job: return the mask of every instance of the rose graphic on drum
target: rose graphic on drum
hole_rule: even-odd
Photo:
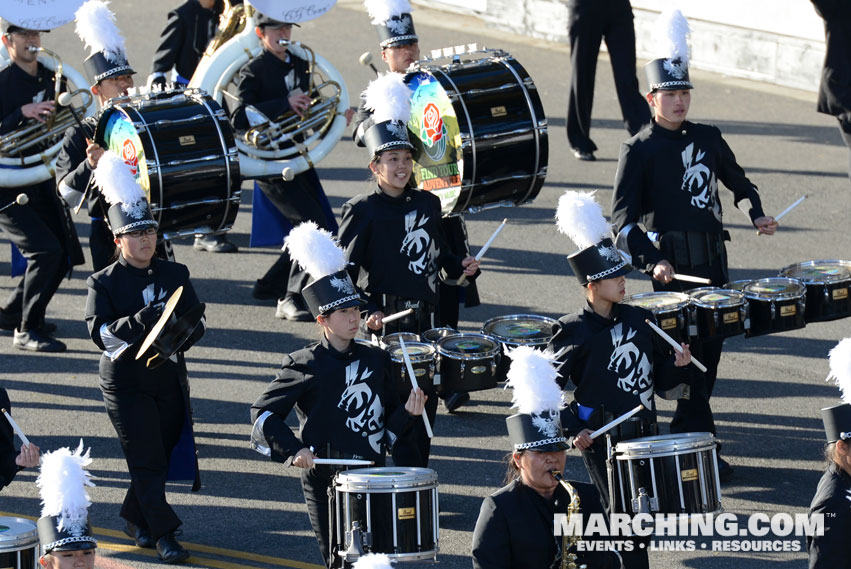
[[[439,108],[431,101],[426,106],[423,112],[422,123],[422,127],[420,133],[420,137],[425,146],[424,150],[431,159],[436,162],[441,160],[445,154],[446,150],[446,146],[447,132],[441,116]]]
[[[136,176],[138,172],[138,158],[137,151],[131,139],[126,139],[123,143],[121,155],[124,162],[130,167],[132,175]]]

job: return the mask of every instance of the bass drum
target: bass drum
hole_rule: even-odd
[[[95,135],[97,143],[123,157],[148,195],[154,217],[164,238],[168,239],[185,235],[219,233],[231,229],[238,211],[241,185],[239,159],[230,123],[221,107],[203,91],[190,89],[183,91],[165,91],[116,99],[103,111]]]
[[[440,198],[444,215],[476,212],[493,207],[519,205],[533,201],[543,185],[547,171],[548,151],[547,122],[536,86],[523,67],[508,53],[497,50],[484,50],[453,56],[442,65],[432,58],[418,62],[417,67],[406,79],[413,91],[409,126],[415,151],[414,175],[419,188],[432,192]]]

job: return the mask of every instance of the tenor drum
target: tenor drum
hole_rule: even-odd
[[[497,384],[496,370],[501,354],[501,346],[496,340],[483,334],[459,333],[441,338],[436,344],[437,358],[437,370],[440,374],[441,382],[439,388],[440,393],[450,393],[460,391],[469,392],[494,388]]]
[[[750,323],[748,319],[748,306],[742,293],[734,290],[714,287],[700,287],[689,291],[691,316],[694,326],[691,330],[691,334],[699,341],[727,338],[745,333]]]
[[[780,276],[797,279],[803,283],[806,289],[805,318],[807,322],[827,321],[851,316],[851,299],[849,295],[851,291],[851,261],[841,260],[817,260],[790,265],[780,270]]]
[[[441,327],[437,328],[433,328],[425,331],[421,334],[422,341],[435,345],[437,341],[449,335],[456,334],[459,332],[455,329],[450,327]]]
[[[389,349],[392,345],[400,346],[400,338],[405,341],[406,345],[412,342],[419,342],[420,338],[418,334],[407,332],[396,332],[398,333],[393,333],[382,336],[379,343],[383,349]]]
[[[521,65],[508,53],[498,50],[483,50],[442,58],[445,64],[431,58],[418,62],[416,71],[409,74],[406,80],[412,89],[410,129],[416,156],[414,175],[419,188],[432,192],[440,198],[444,215],[478,211],[492,207],[520,205],[534,200],[543,185],[547,170],[548,154],[547,121],[535,84]]]
[[[239,207],[241,183],[238,154],[230,124],[223,109],[203,91],[191,89],[183,91],[167,91],[115,99],[102,113],[95,136],[97,143],[124,158],[148,196],[153,214],[164,237],[222,232],[232,228]]]
[[[624,298],[622,303],[647,309],[652,312],[655,324],[671,336],[678,343],[689,342],[689,311],[690,297],[685,293],[659,291],[632,295]]]
[[[612,507],[614,512],[626,513],[703,514],[721,511],[721,493],[715,439],[711,433],[682,433],[634,439],[616,444],[613,453],[615,468],[614,477],[615,489]]]
[[[396,560],[413,560],[436,559],[439,548],[438,505],[438,478],[435,471],[425,468],[392,468],[378,467],[339,472],[334,479],[335,502],[334,511],[335,542],[337,552],[345,552],[351,543],[353,526],[357,523],[363,533],[362,542],[366,553],[383,553]]]
[[[806,290],[803,284],[798,280],[784,277],[773,277],[753,281],[744,286],[743,292],[748,301],[751,325],[746,337],[752,337],[772,333],[804,328],[806,324],[805,315]]]
[[[554,327],[558,322],[554,319],[543,316],[524,314],[518,314],[492,318],[484,323],[481,332],[499,341],[502,348],[501,357],[496,370],[496,381],[506,381],[510,362],[505,350],[522,345],[545,348],[552,338]]]
[[[435,388],[434,378],[435,374],[435,349],[431,344],[406,340],[405,344],[417,381],[418,386],[426,393],[433,393]],[[388,345],[385,349],[389,352],[393,364],[392,369],[393,377],[397,380],[402,400],[406,401],[413,387],[404,360],[401,346],[397,343]]]
[[[35,523],[27,519],[14,517],[0,517],[0,567],[14,569],[35,569],[39,567],[38,560],[40,556],[37,528]]]

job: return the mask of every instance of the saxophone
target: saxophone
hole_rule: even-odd
[[[587,564],[577,565],[577,553],[568,553],[569,549],[577,544],[581,539],[581,535],[568,535],[566,534],[562,536],[562,546],[561,569],[587,569]],[[557,470],[550,470],[551,474],[564,488],[568,493],[570,500],[567,510],[567,520],[569,523],[571,516],[579,515],[580,505],[580,499],[578,493],[572,485],[562,477],[561,471]]]

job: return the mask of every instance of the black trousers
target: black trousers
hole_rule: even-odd
[[[91,218],[91,228],[89,240],[89,246],[92,258],[93,272],[97,272],[105,268],[117,259],[115,254],[116,248],[114,241],[114,237],[107,223],[103,219],[95,218]]]
[[[265,195],[287,219],[294,227],[305,221],[314,221],[319,227],[334,232],[334,220],[329,220],[322,206],[320,198],[324,191],[318,176],[314,168],[295,176],[291,183],[276,179],[256,182]],[[288,252],[283,252],[260,280],[264,285],[279,289],[279,297],[283,298],[286,294],[300,294],[309,279],[307,273],[291,260]]]
[[[651,119],[648,104],[640,93],[636,70],[635,35],[632,10],[629,0],[569,0],[568,5],[569,14],[568,33],[571,49],[571,81],[567,113],[567,135],[570,146],[574,149],[589,152],[597,149],[590,135],[596,68],[601,42],[604,38],[609,52],[617,95],[626,129],[633,136]]]
[[[119,382],[101,379],[101,388],[108,415],[117,433],[124,452],[131,480],[120,513],[122,518],[150,531],[155,540],[177,528],[183,523],[166,500],[165,488],[171,453],[179,439],[186,415],[186,406],[177,371],[177,364],[167,362],[155,372],[134,385],[124,386]]]
[[[462,288],[464,295],[464,302],[466,307],[474,307],[480,305],[477,289],[476,280],[467,281],[466,287],[461,287],[447,284],[442,281],[438,282],[439,292],[438,312],[441,325],[457,329],[460,313],[460,307]],[[462,215],[441,218],[441,227],[451,252],[463,258],[470,255],[465,221]]]
[[[11,242],[15,244],[27,260],[26,272],[1,309],[11,315],[21,314],[20,331],[43,327],[46,309],[70,266],[65,240],[61,207],[53,179],[28,187],[4,189],[0,198],[0,208],[14,200],[19,193],[25,193],[29,198],[27,205],[14,205],[0,214],[0,227]]]
[[[844,121],[841,118],[839,121],[839,127],[842,138],[844,142],[849,149],[849,177],[851,180],[851,123]]]
[[[321,554],[327,567],[331,567],[331,527],[330,520],[332,519],[330,494],[333,490],[331,485],[334,477],[338,470],[329,466],[316,466],[310,469],[300,469],[300,475],[301,483],[310,521],[318,542]]]
[[[427,468],[430,454],[431,439],[429,438],[422,419],[418,416],[414,422],[409,433],[405,434],[403,439],[397,440],[392,450],[393,465],[405,467],[418,467]],[[439,397],[433,392],[426,392],[428,399],[425,404],[425,411],[433,430],[435,426]]]

